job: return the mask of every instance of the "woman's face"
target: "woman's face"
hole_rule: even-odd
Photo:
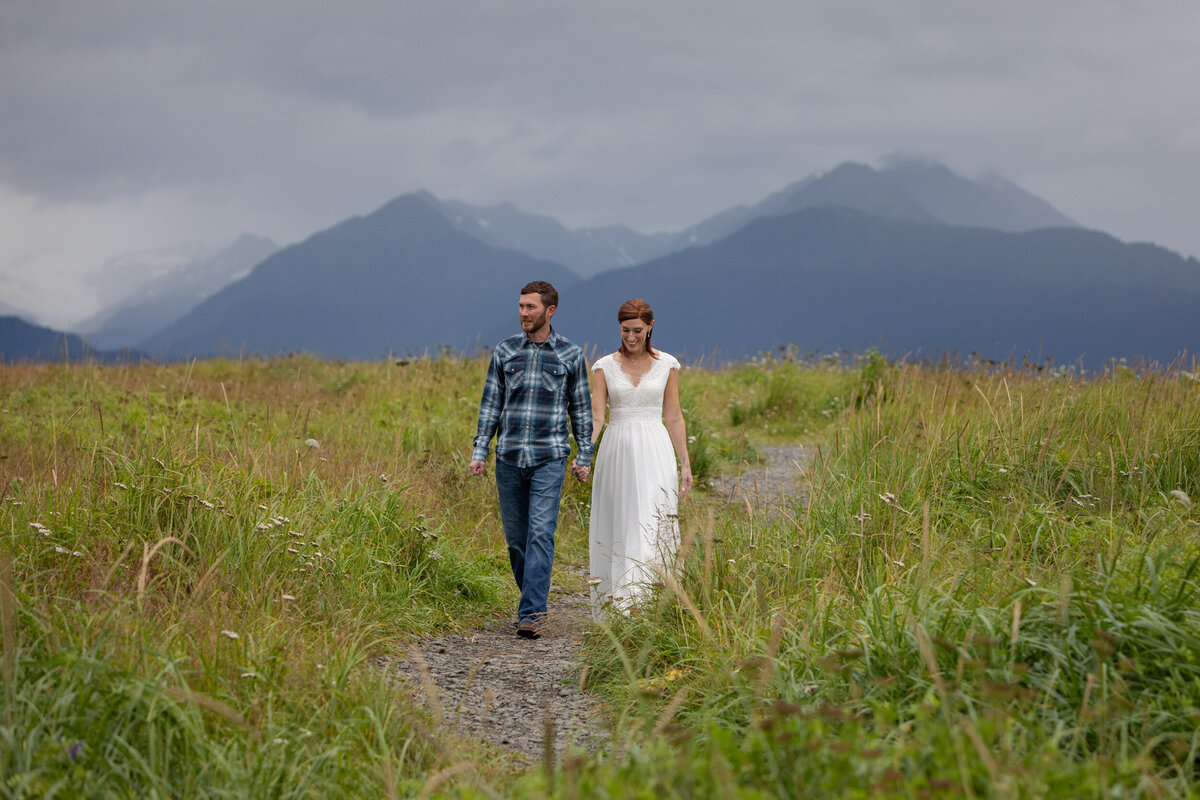
[[[627,351],[631,354],[639,354],[645,350],[646,338],[652,330],[653,323],[647,324],[639,318],[621,321],[620,326],[621,339]]]

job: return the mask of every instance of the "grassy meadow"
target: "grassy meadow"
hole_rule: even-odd
[[[456,739],[415,708],[372,664],[417,637],[510,615],[515,604],[491,478],[470,479],[466,467],[486,361],[448,358],[333,364],[303,357],[165,365],[0,365],[0,797],[621,797],[1186,797],[1195,794],[1200,746],[1200,510],[1200,385],[1192,373],[1112,370],[1085,380],[1063,370],[995,366],[958,369],[888,364],[872,353],[849,367],[784,352],[735,367],[686,370],[681,384],[694,468],[700,480],[735,468],[759,444],[804,442],[813,448],[809,506],[731,507],[701,489],[682,507],[683,559],[652,604],[586,633],[583,681],[607,706],[618,747],[519,774],[502,753]],[[580,581],[561,566],[586,563],[587,489],[571,481],[561,511],[556,582]]]

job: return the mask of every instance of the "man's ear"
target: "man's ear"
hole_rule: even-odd
[[[555,312],[557,307],[555,305],[551,305],[546,307],[546,311],[547,319],[551,319]]]

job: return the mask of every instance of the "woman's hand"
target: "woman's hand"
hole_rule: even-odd
[[[693,478],[690,466],[684,466],[681,471],[680,486],[678,497],[681,502],[689,492],[693,485]]]

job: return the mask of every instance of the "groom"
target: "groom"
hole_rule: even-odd
[[[522,333],[503,340],[493,350],[482,396],[470,472],[474,477],[485,474],[490,440],[496,435],[496,479],[501,516],[513,574],[521,595],[518,611],[517,635],[532,639],[539,638],[546,613],[560,500],[569,451],[568,420],[579,451],[570,472],[580,481],[587,481],[592,455],[592,420],[586,361],[581,347],[555,333],[550,324],[558,303],[558,292],[546,281],[533,281],[520,290],[519,311]]]

